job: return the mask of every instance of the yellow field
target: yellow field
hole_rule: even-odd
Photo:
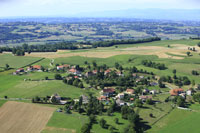
[[[42,106],[33,104],[10,101],[7,101],[0,109],[0,132],[3,133],[39,133],[43,130],[46,125],[48,121],[52,115],[55,109],[56,108],[46,107]]]
[[[160,58],[165,58],[178,59],[182,59],[185,57],[179,57],[182,56],[186,56],[186,52],[188,51],[188,47],[187,45],[179,44],[173,44],[172,43],[171,48],[159,46],[146,46],[132,47],[121,49],[111,49],[111,50],[104,48],[98,49],[95,51],[90,50],[86,52],[70,52],[67,50],[60,50],[57,52],[36,53],[26,54],[26,56],[38,57],[51,58],[69,57],[74,56],[94,57],[99,58],[106,58],[117,55],[131,54],[136,55],[155,55],[159,57]],[[200,48],[199,47],[195,47],[198,53],[200,50]],[[173,56],[168,54],[178,55],[177,56]]]

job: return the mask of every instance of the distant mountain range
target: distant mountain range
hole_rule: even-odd
[[[101,18],[105,17],[120,18],[129,18],[146,19],[151,19],[168,20],[176,20],[174,21],[181,20],[190,20],[194,21],[195,20],[200,21],[200,9],[129,9],[125,10],[118,10],[108,11],[94,12],[82,13],[78,14],[75,16],[73,17],[96,17]]]

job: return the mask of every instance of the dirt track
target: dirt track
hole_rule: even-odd
[[[3,133],[40,133],[45,127],[48,121],[51,117],[55,109],[56,108],[46,107],[42,106],[33,104],[17,102],[11,101],[7,101],[0,109],[0,132]]]

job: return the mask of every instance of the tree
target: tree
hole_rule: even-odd
[[[81,81],[78,85],[79,88],[84,88],[84,87],[82,82]]]
[[[200,93],[195,94],[193,95],[193,99],[194,101],[199,103],[200,105]]]
[[[152,99],[147,99],[146,102],[146,104],[152,105],[153,103]]]
[[[179,96],[177,99],[177,105],[180,107],[184,107],[185,103],[185,99],[183,97]]]
[[[191,52],[187,51],[189,52],[186,53],[188,57],[190,56]]]
[[[109,129],[111,133],[114,133],[114,129],[116,129],[112,126],[109,126]]]
[[[95,115],[91,114],[89,117],[90,122],[91,126],[96,120],[96,119]]]
[[[92,61],[93,67],[96,68],[97,66],[97,65],[96,61]]]
[[[176,69],[173,69],[173,73],[175,76],[176,72]]]
[[[119,120],[120,119],[116,118],[114,120],[116,124],[119,124]]]
[[[89,123],[85,123],[82,127],[81,129],[81,133],[90,133],[90,131],[91,127]]]
[[[10,66],[7,64],[5,66],[7,71],[8,70]]]
[[[56,80],[62,80],[62,76],[59,74],[55,74],[55,76],[54,76]]]
[[[54,104],[58,104],[59,102],[59,101],[54,95],[51,99],[51,102]]]
[[[196,45],[199,47],[200,47],[200,42]]]
[[[103,128],[107,127],[106,126],[106,119],[105,121],[102,117],[99,122],[100,126]]]
[[[136,99],[135,102],[135,106],[138,107],[142,107],[142,101],[138,99]]]

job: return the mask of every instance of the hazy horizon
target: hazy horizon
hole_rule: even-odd
[[[143,9],[200,9],[200,2],[197,0],[193,0],[189,1],[185,0],[175,0],[177,1],[170,0],[166,1],[154,0],[94,0],[87,0],[83,1],[79,0],[42,0],[44,1],[36,0],[0,0],[0,17],[25,17],[23,16],[29,17],[34,16],[32,17],[49,16],[55,16],[72,17],[78,14],[83,14],[82,16],[84,17],[84,12],[85,14],[90,13],[99,12],[123,10],[136,9],[134,10]]]

